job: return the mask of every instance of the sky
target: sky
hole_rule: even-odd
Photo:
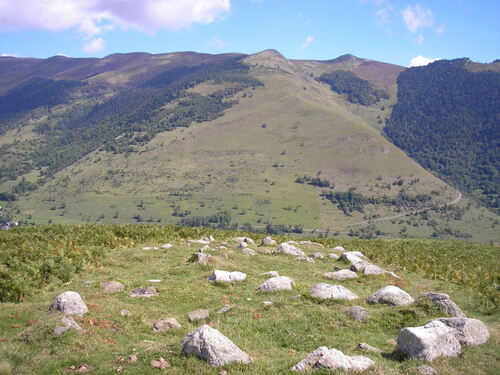
[[[406,66],[422,65],[434,60],[467,57],[479,62],[490,62],[500,57],[500,0],[248,0],[0,0],[0,56],[34,57],[45,58],[60,54],[72,57],[102,57],[115,53],[137,52],[162,53],[181,51],[212,53],[238,52],[252,54],[267,49],[276,49],[289,59],[329,60],[347,53],[360,57]]]

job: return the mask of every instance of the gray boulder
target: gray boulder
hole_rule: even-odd
[[[310,256],[313,258],[323,259],[324,257],[324,255],[320,252],[316,252]]]
[[[67,315],[73,315],[82,316],[89,311],[86,305],[79,294],[73,291],[68,291],[58,295],[53,303],[50,307],[50,312],[55,312],[59,311]]]
[[[415,370],[421,374],[426,375],[437,375],[438,373],[438,371],[432,367],[425,365],[424,365],[417,367]]]
[[[337,246],[335,247],[331,250],[342,252],[342,253],[346,251],[345,250],[342,246]]]
[[[304,256],[299,256],[294,259],[294,260],[299,261],[304,261],[310,263],[315,263],[314,259],[310,257]]]
[[[288,243],[281,243],[279,247],[274,251],[278,253],[283,253],[296,256],[300,256],[304,257],[306,256],[304,252],[299,248],[292,244]]]
[[[326,347],[320,347],[312,352],[292,368],[292,370],[301,372],[310,370],[314,368],[325,368],[331,370],[342,369],[348,371],[363,371],[372,367],[376,364],[374,361],[367,357],[361,356],[348,356],[336,349],[329,349]]]
[[[466,317],[465,313],[451,300],[448,294],[440,293],[434,293],[425,293],[419,296],[418,299],[427,299],[438,303],[441,307],[448,315],[456,317]]]
[[[482,322],[480,320],[462,317],[456,317],[452,318],[442,318],[436,319],[451,329],[454,335],[459,341],[462,344],[470,346],[478,346],[484,344],[489,340],[490,336],[487,326]]]
[[[395,272],[388,271],[378,266],[371,264],[369,264],[364,267],[363,272],[364,274],[369,275],[380,275],[389,274],[394,277],[398,279],[400,279],[401,278],[394,273]]]
[[[168,249],[172,248],[172,244],[168,243],[167,244],[161,245],[160,248],[164,249]]]
[[[157,321],[153,322],[153,330],[156,332],[160,332],[165,331],[171,329],[177,329],[181,327],[180,323],[174,318],[164,318],[166,319],[161,319]]]
[[[244,281],[246,278],[246,274],[238,271],[231,272],[219,270],[214,270],[212,274],[212,275],[209,276],[208,280],[216,282],[224,282],[228,283],[240,281]]]
[[[260,275],[271,277],[279,277],[279,275],[277,271],[269,271]]]
[[[133,289],[130,294],[130,297],[135,298],[149,298],[154,296],[158,296],[158,294],[155,287],[151,286],[146,288],[141,287]]]
[[[246,242],[241,242],[235,247],[238,249],[244,249],[248,247],[248,243]]]
[[[313,297],[323,300],[327,299],[346,300],[353,300],[359,298],[358,296],[346,288],[341,285],[333,285],[325,283],[317,283],[310,288],[308,292]]]
[[[184,338],[182,344],[182,353],[195,355],[207,361],[210,365],[217,366],[223,366],[229,363],[236,362],[247,364],[253,362],[252,358],[235,345],[231,340],[216,330],[207,325],[203,325],[187,334]]]
[[[226,304],[218,311],[217,312],[218,314],[222,314],[227,312],[237,307],[235,304]]]
[[[343,252],[340,258],[341,260],[345,260],[350,263],[352,264],[360,262],[368,262],[369,264],[369,259],[362,254],[361,252],[357,251],[352,251],[348,252]]]
[[[414,299],[407,293],[401,289],[395,286],[387,286],[377,291],[371,295],[365,301],[370,304],[384,303],[392,306],[407,305],[413,303]]]
[[[336,260],[340,258],[339,257],[338,255],[333,253],[330,253],[326,256],[328,256],[328,258]]]
[[[113,281],[109,282],[105,282],[100,284],[100,285],[104,290],[105,293],[113,293],[121,291],[123,291],[125,288],[123,284],[117,281]]]
[[[261,246],[271,246],[276,245],[276,241],[274,240],[270,237],[265,237],[262,241]]]
[[[53,333],[55,336],[59,336],[68,330],[73,329],[77,329],[75,330],[81,331],[83,330],[74,320],[71,316],[66,316],[60,319],[59,319],[54,328]]]
[[[362,351],[368,351],[376,353],[380,353],[381,351],[381,350],[366,343],[362,342],[357,344],[356,349]]]
[[[253,249],[247,248],[243,248],[241,251],[242,254],[251,256],[255,256],[256,254],[256,253]]]
[[[345,311],[351,318],[357,321],[363,321],[367,319],[370,315],[363,307],[359,306],[354,306]]]
[[[294,285],[295,284],[294,280],[288,277],[284,276],[277,276],[279,277],[274,277],[270,278],[263,283],[258,287],[258,290],[262,291],[271,292],[282,290],[292,290],[292,284]]]
[[[410,357],[424,360],[431,361],[439,357],[457,357],[461,351],[461,346],[459,341],[455,336],[450,328],[438,320],[434,320],[423,326],[417,327],[408,327],[401,330],[397,339],[397,349]]]
[[[209,316],[209,311],[206,309],[199,309],[188,313],[188,318],[190,322],[207,319]]]
[[[248,237],[236,237],[232,239],[235,240],[233,241],[240,243],[254,244],[254,240]]]
[[[358,277],[357,273],[354,272],[350,270],[345,269],[333,272],[328,272],[324,274],[327,277],[338,281],[342,281],[348,279],[356,278]]]
[[[197,263],[201,265],[205,265],[210,261],[211,257],[211,255],[210,254],[202,253],[195,253],[194,252],[192,260],[193,258]]]

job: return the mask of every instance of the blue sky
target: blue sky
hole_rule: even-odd
[[[214,53],[233,52],[254,53],[270,48],[277,49],[288,58],[301,59],[331,59],[349,52],[357,56],[406,66],[439,58],[470,57],[473,61],[490,62],[500,57],[500,0],[436,0],[432,1],[364,0],[0,0],[0,55],[44,58],[60,54],[76,57],[105,56],[113,53],[141,51],[155,53],[178,51],[192,51]]]

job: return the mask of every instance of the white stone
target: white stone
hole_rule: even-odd
[[[288,243],[281,243],[281,245],[274,251],[279,253],[281,252],[286,254],[305,257],[305,253],[299,248],[292,244]]]
[[[166,244],[165,244],[161,246],[159,247],[163,249],[168,249],[172,248],[172,244],[168,243]]]
[[[328,256],[328,258],[336,260],[340,258],[339,257],[338,255],[333,253],[329,253]]]
[[[158,250],[158,247],[152,246],[147,246],[142,248],[143,251],[154,250]]]
[[[335,247],[331,250],[342,252],[342,253],[346,251],[345,250],[342,246],[337,246]]]
[[[387,286],[377,291],[371,295],[365,301],[370,304],[382,303],[394,306],[401,305],[407,305],[413,303],[414,299],[406,292],[399,288],[395,286]]]
[[[260,275],[264,276],[275,277],[279,277],[279,275],[277,271],[269,271]]]
[[[325,273],[324,275],[329,278],[339,281],[342,281],[348,279],[356,278],[358,277],[357,273],[354,272],[347,269],[343,269],[338,271]]]
[[[214,270],[212,274],[212,275],[209,276],[208,280],[216,282],[224,282],[228,283],[240,281],[244,281],[246,278],[246,274],[238,271],[231,272],[220,270]]]
[[[324,257],[324,255],[323,254],[319,252],[315,252],[311,257],[321,259],[325,258]]]
[[[247,248],[245,248],[241,250],[241,253],[245,255],[249,255],[252,256],[256,255],[256,253],[253,249]]]
[[[310,288],[308,292],[313,297],[324,300],[326,299],[347,300],[353,300],[359,298],[358,296],[346,288],[341,285],[335,285],[324,283],[317,283]]]
[[[469,346],[478,346],[484,344],[489,340],[490,336],[487,326],[482,322],[480,320],[462,317],[456,317],[452,318],[441,318],[437,319],[453,331],[453,333],[460,343]]]
[[[305,245],[314,246],[318,246],[324,248],[324,245],[321,244],[316,242],[308,241],[299,241],[299,245]]]
[[[369,262],[368,258],[364,256],[361,252],[357,251],[349,251],[351,252],[346,252],[342,253],[341,258],[342,260],[346,260],[350,263],[367,262]]]
[[[182,344],[182,353],[195,355],[207,361],[210,365],[217,366],[223,366],[229,363],[236,362],[247,364],[253,362],[252,358],[235,345],[231,340],[216,330],[207,325],[203,325],[187,334],[184,338]]]
[[[67,315],[73,315],[82,316],[89,311],[86,305],[79,294],[73,291],[68,291],[58,295],[53,303],[50,307],[51,312],[61,311],[63,313]]]
[[[292,290],[292,285],[296,284],[295,283],[294,280],[288,277],[284,276],[280,276],[276,277],[273,277],[267,280],[258,287],[258,290],[263,291],[268,291],[270,292],[282,290]]]
[[[276,245],[276,241],[274,240],[270,237],[265,237],[262,241],[261,245],[263,246],[267,245],[268,246]]]
[[[248,237],[236,237],[232,239],[235,240],[233,241],[240,243],[244,242],[248,244],[254,244],[254,240]]]
[[[342,369],[348,371],[363,371],[374,366],[375,362],[369,358],[364,356],[348,356],[336,349],[329,349],[326,347],[320,347],[312,352],[292,368],[292,370],[301,372],[310,370],[314,368],[326,368],[330,370]]]
[[[60,335],[66,331],[71,329],[75,329],[79,331],[82,331],[82,329],[74,320],[71,316],[67,316],[58,320],[55,327],[54,328],[53,333],[56,337]]]

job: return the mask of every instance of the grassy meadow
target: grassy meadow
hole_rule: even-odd
[[[92,374],[112,374],[122,365],[124,374],[154,374],[162,372],[151,367],[150,362],[161,355],[172,366],[164,373],[179,374],[217,374],[219,370],[194,357],[186,357],[180,353],[181,341],[185,334],[204,322],[190,323],[187,318],[188,312],[202,308],[208,309],[211,315],[205,322],[217,329],[254,358],[254,363],[247,365],[230,365],[223,368],[230,374],[264,374],[291,373],[290,368],[313,350],[322,345],[339,349],[350,356],[360,354],[355,348],[358,342],[365,342],[381,349],[382,353],[361,353],[376,361],[376,368],[366,373],[381,374],[411,374],[422,361],[404,359],[394,354],[394,346],[386,341],[395,338],[402,327],[421,325],[443,314],[435,305],[420,302],[401,307],[367,305],[363,299],[385,285],[397,285],[415,297],[430,290],[448,294],[468,315],[484,321],[489,327],[491,340],[478,348],[464,347],[459,358],[436,360],[432,365],[442,374],[498,374],[500,314],[498,310],[499,292],[498,247],[463,242],[408,239],[395,240],[315,239],[327,247],[301,246],[308,255],[320,250],[325,256],[313,263],[295,261],[293,256],[266,254],[259,245],[262,235],[248,233],[154,225],[87,225],[81,226],[55,225],[22,228],[0,232],[1,282],[0,325],[0,374],[63,374],[69,366],[85,363],[94,366]],[[362,252],[375,263],[397,273],[403,279],[397,280],[387,276],[364,276],[339,283],[361,296],[358,300],[347,302],[320,302],[307,296],[307,291],[316,282],[336,283],[322,275],[336,267],[347,268],[347,264],[325,257],[336,245]],[[91,311],[82,318],[74,318],[86,332],[69,331],[57,338],[51,335],[58,315],[49,313],[48,308],[57,295],[68,290],[79,292]],[[188,261],[201,245],[187,245],[187,239],[197,239],[210,233],[216,240],[210,247],[225,244],[226,250],[208,251],[213,257],[206,267]],[[256,292],[256,288],[267,279],[260,274],[272,270],[297,282],[292,291],[273,293]],[[223,285],[208,283],[207,278],[214,269],[245,272],[248,278],[242,283]],[[242,255],[232,238],[243,233],[255,239],[256,256]],[[151,325],[154,320],[175,317],[183,325],[180,329],[154,333]],[[128,294],[134,287],[155,285],[160,295],[149,299],[131,299]],[[343,311],[354,305],[362,305],[372,316],[365,322],[352,321]],[[114,280],[125,284],[125,291],[113,294],[104,294],[99,283]],[[116,363],[118,357],[128,358],[131,353],[138,353],[138,362],[130,364]],[[159,246],[165,243],[174,245],[170,250],[141,250],[145,246]],[[222,315],[216,313],[227,302],[238,307]],[[121,308],[132,312],[132,316],[120,316]],[[264,307],[263,301],[273,301],[272,307]],[[160,283],[148,283],[149,279],[161,279]],[[275,237],[278,242],[294,238]]]

